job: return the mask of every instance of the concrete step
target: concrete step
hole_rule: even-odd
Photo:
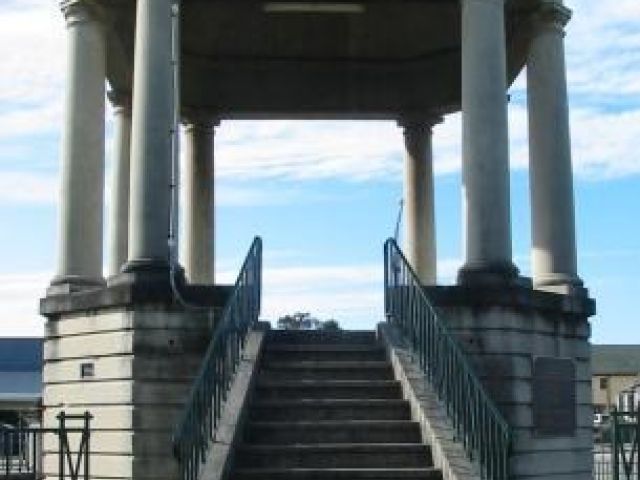
[[[244,439],[246,444],[303,444],[336,443],[421,443],[421,438],[418,424],[410,421],[334,421],[312,422],[249,422],[246,429]]]
[[[400,382],[393,380],[380,380],[376,381],[362,380],[293,380],[289,381],[279,380],[265,380],[259,377],[255,396],[262,400],[287,399],[353,399],[357,398],[370,399],[397,399],[402,397]]]
[[[337,332],[315,331],[277,330],[272,330],[268,333],[267,340],[268,344],[359,344],[375,344],[377,340],[375,331],[341,331]]]
[[[304,445],[242,445],[238,450],[237,462],[245,468],[362,468],[424,468],[433,466],[430,448],[422,444],[326,444]]]
[[[274,361],[279,362],[320,361],[386,361],[386,353],[383,347],[375,344],[291,344],[281,343],[265,345],[263,361],[269,363]]]
[[[249,416],[253,420],[285,421],[294,419],[301,421],[362,420],[411,420],[410,406],[407,401],[398,399],[310,399],[265,401],[258,399],[252,405],[249,411]]]
[[[322,362],[314,361],[284,362],[273,361],[264,363],[260,374],[262,379],[277,380],[371,380],[390,380],[394,378],[393,371],[388,362],[380,361],[362,361],[358,362],[348,361],[341,362],[327,361]]]
[[[442,473],[434,468],[404,468],[400,469],[388,468],[353,469],[344,468],[320,469],[275,469],[239,469],[231,476],[231,480],[442,480]]]

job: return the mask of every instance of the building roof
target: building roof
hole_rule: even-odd
[[[592,345],[592,373],[595,375],[640,375],[640,345]]]
[[[0,338],[0,402],[36,402],[41,398],[42,384],[43,342],[41,338]]]

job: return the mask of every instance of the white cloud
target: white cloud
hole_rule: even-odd
[[[284,315],[300,311],[308,312],[322,319],[335,318],[339,320],[343,327],[355,329],[373,329],[376,324],[384,319],[383,274],[382,258],[378,264],[316,265],[284,266],[272,267],[268,265],[269,258],[265,258],[262,318],[274,321]],[[461,259],[447,258],[438,260],[439,284],[453,284],[458,270],[462,263]],[[232,269],[226,269],[218,273],[219,282],[230,283],[235,279],[236,271]],[[231,263],[222,261],[226,266]]]
[[[44,319],[38,313],[38,300],[44,295],[47,286],[52,277],[51,273],[38,272],[34,273],[14,274],[0,274],[0,303],[2,310],[0,317],[0,336],[42,336],[44,332]]]
[[[55,176],[46,174],[17,171],[3,171],[0,175],[0,204],[6,205],[25,204],[35,205],[46,204],[56,204],[58,193],[58,180]]]

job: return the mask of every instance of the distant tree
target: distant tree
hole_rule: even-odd
[[[330,320],[323,321],[321,327],[322,331],[333,331],[331,332],[339,331],[342,329],[341,328],[338,321],[334,319],[328,319]]]
[[[337,320],[333,319],[322,321],[312,315],[308,312],[296,312],[296,313],[283,316],[278,319],[277,326],[279,329],[298,330],[312,330],[335,331],[342,330]]]
[[[313,317],[307,312],[297,312],[291,315],[286,315],[278,319],[277,325],[279,329],[302,330],[312,330],[320,328],[321,322],[317,318]]]

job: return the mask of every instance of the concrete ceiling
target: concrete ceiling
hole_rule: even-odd
[[[181,61],[182,105],[185,110],[200,110],[225,118],[397,118],[403,115],[423,115],[431,112],[446,113],[460,109],[460,6],[457,0],[368,0],[360,1],[332,0],[315,8],[346,11],[315,12],[283,11],[304,9],[304,0],[268,2],[252,0],[182,0],[181,13],[182,56]],[[135,11],[135,0],[96,0],[101,4],[108,26],[108,78],[113,88],[131,90]],[[510,0],[507,9],[507,32],[509,80],[513,80],[524,64],[527,49],[530,11],[536,0]]]

